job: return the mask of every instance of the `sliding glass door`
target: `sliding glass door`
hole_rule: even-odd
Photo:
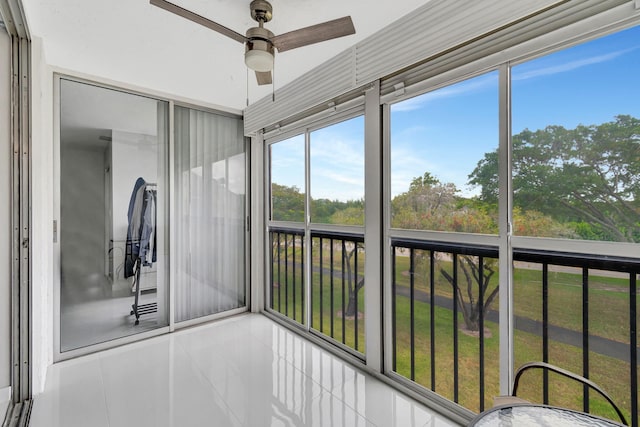
[[[60,99],[59,184],[59,241],[60,245],[59,330],[60,353],[167,326],[169,322],[166,286],[168,255],[166,241],[168,150],[168,102],[62,78],[59,82]]]
[[[63,359],[112,345],[106,342],[137,334],[152,335],[174,322],[184,326],[221,313],[232,314],[246,308],[246,227],[247,161],[242,117],[173,105],[169,102],[101,86],[62,75],[55,80],[59,94],[59,148],[55,174],[59,190],[55,200],[57,215],[54,234],[59,246],[59,285],[56,289],[56,359]],[[170,150],[170,131],[174,136],[174,149]],[[173,303],[169,301],[169,285],[173,287]],[[172,248],[171,271],[169,265],[169,243]],[[170,181],[175,185],[169,198]],[[172,125],[169,112],[172,108],[174,112]]]
[[[246,161],[242,119],[181,107],[175,107],[175,166],[176,216],[174,224],[176,228],[176,257],[175,322],[182,322],[245,306],[246,286],[245,244],[246,204]]]

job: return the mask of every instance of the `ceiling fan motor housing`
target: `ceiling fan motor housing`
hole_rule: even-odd
[[[273,70],[274,47],[270,40],[274,35],[272,32],[264,28],[259,27],[250,28],[246,33],[246,37],[249,39],[245,44],[245,63],[249,68],[259,72],[267,72]]]
[[[250,5],[251,15],[254,20],[262,23],[269,22],[272,18],[272,5],[268,1],[264,0],[253,0]]]

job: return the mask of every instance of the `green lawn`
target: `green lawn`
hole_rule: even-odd
[[[628,279],[598,276],[598,272],[593,272],[589,278],[589,330],[591,334],[628,344],[630,340],[629,327],[629,308]],[[554,325],[580,332],[582,331],[582,274],[580,269],[575,272],[549,272],[549,322]],[[542,321],[542,271],[519,268],[514,271],[514,299],[515,315],[535,320]],[[439,272],[443,269],[452,274],[452,261],[438,260],[436,266],[436,278],[434,286],[435,294],[452,298],[452,287]],[[416,290],[429,291],[429,269],[428,262],[417,257],[417,265],[414,283]],[[396,285],[409,287],[409,256],[398,256],[396,260]],[[492,278],[489,290],[493,289],[498,285],[499,277],[497,272]],[[500,303],[497,298],[492,306],[496,311]],[[477,297],[477,286],[475,293]]]
[[[435,349],[430,348],[430,305],[416,301],[414,306],[415,354],[415,382],[431,389],[431,352],[435,352],[435,392],[453,401],[454,368],[453,363],[453,311],[435,306]],[[479,411],[479,359],[479,339],[457,330],[459,358],[458,363],[459,387],[458,403],[474,411]],[[606,390],[623,410],[628,418],[631,406],[629,400],[629,379],[630,367],[628,363],[590,352],[590,378]],[[397,296],[396,301],[396,371],[409,379],[411,370],[409,298]],[[499,395],[499,352],[498,324],[488,321],[485,326],[491,333],[491,337],[485,337],[484,367],[485,371],[485,409],[492,406],[493,397]],[[550,387],[550,404],[582,410],[582,388],[575,383],[551,374]],[[531,361],[538,361],[542,359],[541,337],[516,330],[514,347],[516,367]],[[576,373],[582,373],[582,349],[552,341],[550,345],[550,362]],[[542,376],[534,371],[523,375],[518,395],[538,403],[542,401]],[[601,416],[616,419],[616,414],[604,399],[592,393],[590,397],[591,412]],[[459,326],[463,322],[460,315]]]
[[[358,292],[358,300],[357,307],[359,314],[358,319],[354,317],[344,319],[344,329],[342,311],[347,308],[349,299],[347,281],[342,282],[342,251],[340,241],[336,240],[332,265],[330,251],[325,247],[322,254],[322,268],[324,272],[321,279],[320,266],[320,256],[318,247],[314,245],[312,256],[314,271],[312,275],[312,328],[359,352],[364,353],[365,336],[364,331],[364,291]],[[294,255],[293,249],[289,249],[286,262],[282,251],[282,258],[278,277],[278,263],[274,262],[272,266],[272,273],[273,281],[276,285],[272,291],[273,303],[271,308],[292,319],[302,324],[306,324],[306,313],[303,313],[304,293],[304,278],[301,266],[302,254],[299,244]],[[358,253],[358,274],[360,278],[364,276],[364,253]],[[331,288],[331,276],[328,272],[333,264],[333,294]],[[293,270],[294,258],[296,262],[295,277]],[[355,271],[355,257],[352,261],[352,267]],[[286,272],[284,264],[289,264]],[[348,270],[345,266],[345,275]]]

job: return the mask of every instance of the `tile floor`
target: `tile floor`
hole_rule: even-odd
[[[383,427],[428,426],[448,427],[456,425],[373,377],[364,374],[350,365],[260,314],[247,314],[170,334],[53,365],[48,371],[45,392],[36,397],[31,419],[31,427],[146,426],[377,426]]]
[[[134,295],[123,297],[109,298],[66,305],[61,312],[60,321],[61,337],[61,348],[63,352],[136,334],[169,325],[165,314],[155,313],[141,316],[139,325],[135,325],[135,316],[130,314],[131,306],[134,301]],[[149,293],[140,295],[139,305],[158,301],[156,293]]]

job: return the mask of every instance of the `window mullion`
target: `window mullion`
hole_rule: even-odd
[[[512,228],[512,200],[511,167],[511,85],[510,73],[511,69],[510,64],[503,64],[499,70],[499,202],[499,297],[500,371],[500,394],[505,395],[510,395],[513,377],[514,357],[513,332],[514,328],[513,303],[513,271],[511,238]]]

